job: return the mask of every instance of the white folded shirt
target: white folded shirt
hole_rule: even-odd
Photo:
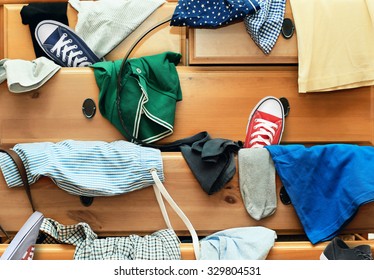
[[[16,93],[20,93],[30,91],[39,88],[49,80],[61,67],[48,58],[40,57],[32,61],[23,60],[19,59],[6,59],[0,60],[0,83],[4,82],[7,79],[8,88],[10,92]]]
[[[73,8],[78,11],[78,21],[75,27],[75,31],[85,42],[100,59],[107,54],[126,38],[129,35],[149,16],[161,5],[166,2],[163,0],[110,0],[90,1],[68,0]]]

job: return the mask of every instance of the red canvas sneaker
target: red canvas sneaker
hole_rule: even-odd
[[[281,140],[282,135],[284,128],[285,118],[284,109],[280,100],[271,96],[269,96],[262,99],[255,107],[251,113],[249,119],[247,126],[246,133],[246,137],[244,145],[244,148],[248,148],[263,147],[269,145],[279,144]]]

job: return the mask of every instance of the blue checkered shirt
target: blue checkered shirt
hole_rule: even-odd
[[[273,48],[280,34],[284,17],[285,10],[286,4],[286,0],[258,0],[261,8],[258,13],[251,15],[245,16],[244,21],[247,31],[253,40],[258,46],[265,54],[269,54]]]

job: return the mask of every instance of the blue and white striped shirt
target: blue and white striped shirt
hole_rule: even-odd
[[[156,169],[160,180],[164,180],[162,159],[160,150],[140,146],[123,140],[115,141],[110,143],[101,141],[82,141],[67,140],[56,143],[48,142],[16,144],[13,149],[23,161],[27,174],[29,185],[33,184],[42,176],[46,176],[52,179],[57,186],[71,194],[90,197],[99,196],[110,196],[117,195],[140,189],[155,184],[149,169]],[[23,185],[21,178],[14,163],[7,154],[0,154],[0,166],[7,184],[10,188]]]

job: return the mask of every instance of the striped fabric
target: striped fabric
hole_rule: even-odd
[[[179,260],[181,256],[179,244],[180,242],[174,231],[170,229],[160,230],[152,234],[143,237],[136,235],[130,235],[127,237],[116,237],[98,238],[87,223],[82,222],[72,225],[63,225],[54,220],[49,218],[45,218],[40,230],[44,235],[45,238],[42,244],[53,244],[58,243],[71,244],[76,246],[74,257],[75,260]]]
[[[12,149],[21,157],[27,173],[29,184],[33,184],[42,176],[50,177],[57,186],[71,194],[90,197],[99,196],[110,196],[117,195],[140,189],[154,184],[150,170],[154,168],[162,182],[164,178],[162,160],[160,150],[144,147],[122,140],[109,143],[101,141],[82,141],[66,140],[57,143],[47,142],[18,144]],[[5,154],[0,154],[0,166],[7,184],[10,188],[23,185],[21,178],[12,160]]]

